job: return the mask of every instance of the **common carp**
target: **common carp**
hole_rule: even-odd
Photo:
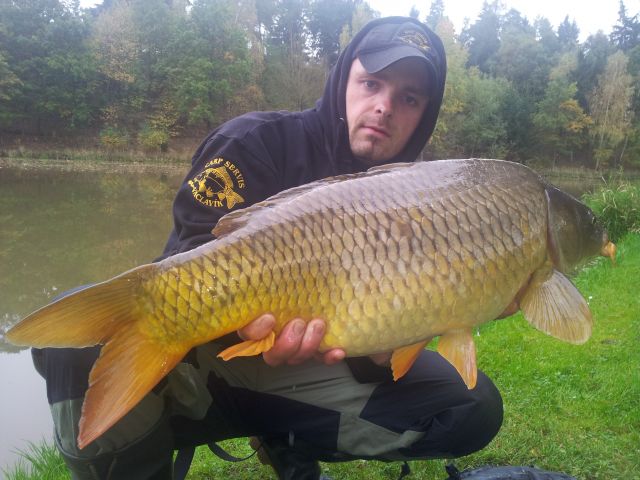
[[[395,380],[405,374],[428,341],[439,335],[437,350],[454,365],[469,389],[476,384],[476,359],[472,333],[475,326],[520,309],[533,326],[564,341],[580,344],[591,336],[592,318],[586,301],[566,276],[596,253],[615,257],[615,248],[587,206],[547,183],[526,166],[505,161],[472,159],[423,162],[375,167],[363,173],[330,178],[287,190],[251,207],[225,215],[212,230],[216,240],[153,264],[142,266],[58,300],[29,315],[6,334],[13,344],[41,347],[80,347],[104,345],[90,375],[77,444],[82,449],[116,422],[144,397],[192,348],[236,330],[267,311],[277,318],[276,333],[293,317],[326,319],[326,332],[320,349],[343,348],[349,357],[392,351],[391,364]],[[261,341],[245,341],[220,353],[225,360],[242,355],[256,355],[272,347],[275,333]]]

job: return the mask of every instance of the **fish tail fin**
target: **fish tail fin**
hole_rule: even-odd
[[[557,270],[553,270],[539,275],[537,271],[520,301],[520,307],[527,321],[537,329],[559,339],[575,344],[583,344],[590,338],[592,329],[592,316],[586,301],[570,280]]]
[[[178,348],[152,342],[135,327],[137,326],[133,325],[116,333],[103,347],[100,355],[89,375],[89,386],[82,408],[82,416],[79,424],[78,447],[83,448],[101,435],[123,417],[149,393],[165,375],[169,373],[187,353],[190,347]]]
[[[12,344],[37,347],[85,347],[103,343],[117,331],[121,325],[130,322],[136,300],[135,292],[140,282],[150,274],[156,267],[152,265],[144,265],[105,282],[87,287],[57,300],[30,314],[7,332],[6,337]]]
[[[86,347],[102,343],[101,352],[89,375],[89,386],[83,405],[77,446],[83,448],[103,433],[134,407],[186,354],[191,346],[159,344],[148,335],[149,316],[139,304],[139,284],[156,271],[157,266],[152,264],[139,267],[105,282],[91,286],[62,298],[38,310],[25,318],[7,333],[7,339],[14,344],[41,347]]]
[[[240,203],[244,201],[243,197],[241,196],[230,188],[226,188],[224,191],[225,198],[227,199],[227,208],[231,208],[237,204],[238,203]]]

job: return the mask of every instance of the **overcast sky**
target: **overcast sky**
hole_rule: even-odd
[[[582,43],[589,35],[601,30],[606,34],[610,33],[613,25],[618,21],[619,0],[503,0],[505,12],[511,8],[515,9],[525,16],[532,22],[539,16],[546,17],[556,29],[563,20],[567,14],[571,20],[575,20],[580,30],[579,38]],[[469,19],[470,23],[474,22],[482,8],[483,0],[444,0],[445,14],[453,21],[457,34],[463,28],[465,18]],[[407,16],[414,4],[420,12],[420,18],[424,19],[429,9],[431,0],[368,0],[369,4],[385,16],[398,15]],[[640,0],[624,0],[628,15],[634,15],[640,13]],[[90,7],[103,0],[80,0],[81,7]]]

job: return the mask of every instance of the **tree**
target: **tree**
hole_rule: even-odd
[[[592,134],[596,142],[595,154],[596,170],[608,164],[615,154],[619,153],[617,163],[621,163],[630,130],[632,117],[631,104],[634,90],[633,79],[627,72],[628,58],[621,50],[609,57],[604,72],[598,76],[597,84],[589,99],[589,105],[594,124]]]
[[[588,138],[587,134],[592,121],[580,106],[576,100],[577,87],[576,83],[571,81],[572,72],[577,66],[576,57],[570,53],[566,53],[558,64],[551,72],[550,79],[543,98],[536,106],[536,111],[533,117],[534,132],[539,151],[536,156],[546,159],[551,159],[555,165],[556,159],[567,158],[573,161],[575,152],[584,148],[587,144]]]
[[[92,26],[91,45],[99,66],[100,72],[107,78],[117,83],[130,84],[135,81],[136,67],[140,53],[142,49],[136,31],[133,8],[127,0],[113,0],[108,8],[103,5]]]
[[[619,1],[619,13],[618,22],[614,26],[610,35],[610,39],[613,45],[625,52],[640,44],[640,24],[637,14],[632,17],[627,16],[626,8],[622,0]]]
[[[168,58],[172,59],[167,65],[170,81],[171,100],[180,114],[184,116],[188,125],[203,126],[208,130],[217,124],[244,111],[256,103],[260,103],[262,94],[260,90],[254,82],[253,65],[248,46],[248,34],[244,25],[236,20],[238,4],[232,0],[197,0],[184,22],[178,22],[177,32],[169,49]]]
[[[562,23],[558,27],[558,39],[562,50],[571,50],[578,47],[579,29],[575,21],[576,20],[570,21],[569,20],[568,14],[564,19]]]
[[[448,70],[443,103],[437,126],[431,144],[436,156],[486,156],[494,158],[503,158],[507,152],[506,133],[505,126],[500,114],[506,83],[503,79],[493,79],[481,73],[477,67],[465,68],[468,53],[461,44],[455,41],[453,27],[450,21],[443,19],[435,29],[442,39],[447,55]]]
[[[535,33],[536,31],[536,37],[542,49],[544,55],[548,56],[550,60],[550,63],[554,63],[562,48],[559,38],[548,19],[544,17],[538,17],[534,23]]]
[[[7,77],[3,78],[4,88],[10,89],[10,103],[3,104],[3,119],[11,124],[12,128],[39,134],[83,126],[92,119],[94,95],[91,89],[95,68],[86,45],[88,30],[74,3],[64,4],[57,0],[24,0],[20,2],[0,2],[0,43]]]
[[[310,4],[308,27],[311,34],[311,41],[317,57],[322,60],[326,67],[329,67],[336,63],[340,48],[340,36],[344,26],[349,24],[351,20],[356,6],[356,2],[352,0],[315,0]]]
[[[468,66],[477,66],[483,72],[488,74],[491,70],[494,55],[498,52],[501,44],[499,36],[500,28],[499,5],[497,0],[489,3],[485,0],[479,16],[475,23],[461,32],[461,39],[463,43],[467,48],[469,53]]]
[[[601,32],[589,36],[581,46],[578,52],[578,66],[576,71],[576,75],[578,90],[578,100],[583,108],[588,109],[588,98],[594,90],[598,76],[604,71],[607,62],[607,58],[613,53],[613,49],[607,37]]]
[[[375,18],[375,13],[367,3],[363,2],[356,5],[349,23],[344,26],[340,36],[340,50],[342,51],[352,39],[356,33],[360,31],[368,22]]]
[[[547,84],[549,72],[555,55],[549,52],[545,52],[543,44],[537,40],[535,28],[515,10],[511,10],[503,22],[501,45],[495,57],[494,64],[495,74],[507,81],[500,108],[501,117],[505,123],[505,128],[510,146],[510,153],[516,157],[525,158],[536,152],[532,129],[532,116],[535,111],[535,105],[542,99]]]
[[[431,29],[435,30],[440,22],[444,17],[444,4],[443,0],[433,0],[430,6],[429,12],[426,17],[425,22]]]
[[[12,72],[8,65],[2,52],[0,50],[0,102],[4,101],[5,102],[9,101],[17,91],[17,88],[21,83],[17,76]]]
[[[508,150],[506,125],[501,113],[504,96],[507,89],[506,81],[502,79],[492,79],[477,73],[470,72],[469,79],[469,87],[464,101],[465,105],[465,111],[461,118],[460,133],[461,144],[465,146],[464,156],[485,156],[491,158],[503,158],[507,156]]]
[[[265,70],[262,82],[264,92],[271,108],[295,110],[306,108],[312,105],[321,93],[325,70],[322,61],[318,61],[312,54],[310,33],[307,26],[310,5],[307,0],[280,0],[273,22],[267,45],[267,55],[265,59]]]
[[[102,117],[104,124],[102,142],[113,145],[129,141],[131,135],[138,131],[138,141],[147,148],[155,147],[166,148],[169,138],[177,133],[177,123],[181,113],[173,97],[175,89],[172,83],[172,73],[176,65],[185,59],[175,51],[179,36],[185,31],[187,11],[183,0],[112,0],[94,12],[93,31],[91,45],[102,76],[99,82],[103,100]]]
[[[534,102],[540,98],[544,90],[553,58],[552,52],[545,51],[543,43],[536,38],[536,31],[520,13],[513,9],[504,17],[500,47],[495,56],[494,65],[495,73],[505,78],[523,94],[531,97]]]
[[[460,119],[466,107],[465,102],[466,91],[468,87],[468,76],[466,68],[468,53],[460,43],[455,41],[454,26],[448,19],[443,19],[435,26],[435,30],[442,40],[447,58],[447,79],[444,94],[437,125],[427,149],[430,151],[430,156],[440,158],[461,155],[465,150],[459,133]]]
[[[507,82],[502,93],[502,100],[500,105],[499,116],[503,123],[503,127],[506,133],[506,141],[510,157],[514,159],[524,159],[537,155],[535,139],[532,134],[533,126],[532,118],[535,111],[536,102],[532,101],[531,97],[522,93],[520,87],[515,85],[511,82]]]

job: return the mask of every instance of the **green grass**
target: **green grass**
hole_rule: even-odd
[[[584,269],[574,281],[589,302],[595,319],[593,337],[583,346],[570,345],[549,337],[529,326],[520,314],[482,327],[476,339],[479,366],[494,380],[503,395],[505,406],[505,420],[501,431],[491,444],[480,452],[454,461],[459,470],[487,464],[506,465],[534,465],[540,468],[564,472],[582,480],[640,479],[640,305],[639,283],[640,275],[640,234],[629,234],[619,244],[617,265],[613,266],[605,259],[598,259]],[[188,478],[192,480],[221,479],[274,479],[270,469],[261,465],[256,458],[236,464],[221,461],[202,446],[197,452]],[[401,464],[370,461],[355,461],[342,464],[323,464],[323,471],[338,480],[377,480],[398,478]],[[50,462],[52,473],[59,471],[60,461],[39,446],[27,459],[33,465],[45,464],[44,470],[38,467],[31,476],[15,472],[7,480],[69,478],[64,476],[46,476],[46,466]],[[443,479],[447,477],[444,470],[445,460],[410,462],[413,479]],[[223,447],[238,457],[251,453],[245,438],[222,442]]]
[[[5,480],[66,480],[70,478],[68,471],[62,459],[53,445],[46,443],[37,444],[31,443],[27,449],[17,451],[21,457],[17,464],[10,469],[0,470]]]
[[[640,233],[640,184],[636,185],[627,183],[623,183],[614,188],[603,188],[591,194],[585,194],[582,198],[585,203],[591,208],[607,231],[613,242],[617,241],[628,232]]]

